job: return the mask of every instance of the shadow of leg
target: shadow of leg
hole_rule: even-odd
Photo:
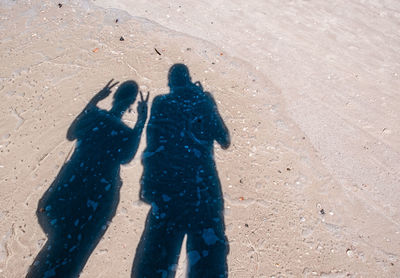
[[[199,227],[195,230],[188,233],[187,238],[188,270],[188,278],[217,277],[219,278],[228,277],[227,257],[229,250],[228,241],[225,235],[224,228],[224,223],[221,221],[213,221],[217,219],[210,220]]]
[[[183,231],[179,230],[172,217],[165,216],[160,220],[160,213],[155,214],[153,209],[151,209],[147,217],[146,225],[139,244],[137,248],[132,270],[131,277],[140,278],[153,278],[160,277],[165,278],[170,277],[174,277],[175,275],[181,247],[184,235]]]
[[[74,226],[74,229],[61,228],[53,233],[54,236],[49,240],[39,253],[31,267],[26,277],[28,278],[57,277],[78,277],[85,265],[90,255],[107,230],[108,217],[88,222],[80,226]],[[73,226],[72,224],[67,226]]]

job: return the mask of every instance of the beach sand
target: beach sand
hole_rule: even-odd
[[[135,80],[144,92],[150,91],[150,102],[156,95],[168,93],[167,72],[174,63],[185,63],[189,68],[193,81],[200,81],[206,90],[212,93],[231,135],[232,143],[228,151],[215,146],[215,157],[224,195],[226,231],[230,247],[228,259],[229,277],[397,277],[400,272],[400,109],[400,38],[397,33],[400,23],[400,5],[395,1],[339,1],[334,4],[323,1],[253,1],[194,1],[172,4],[143,1],[106,0],[61,2],[41,1],[10,1],[0,0],[0,92],[3,100],[0,105],[0,277],[23,277],[46,240],[35,215],[38,201],[52,182],[75,146],[65,138],[68,127],[89,101],[112,78],[118,81]],[[139,200],[139,181],[142,171],[140,157],[146,143],[144,134],[134,160],[122,168],[123,183],[118,210],[107,231],[87,263],[80,277],[129,277],[136,248],[142,232],[149,206]],[[136,102],[124,118],[125,123],[132,127],[137,119]],[[176,277],[186,277],[184,249]],[[101,103],[101,108],[110,109],[111,97]]]

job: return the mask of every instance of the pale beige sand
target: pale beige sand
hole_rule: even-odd
[[[227,152],[216,147],[216,159],[225,197],[227,234],[230,242],[229,269],[231,277],[397,277],[400,272],[399,181],[400,149],[399,118],[399,60],[400,38],[395,32],[399,24],[399,7],[383,6],[373,3],[341,2],[331,6],[327,2],[279,1],[262,4],[231,2],[225,5],[218,1],[168,5],[160,3],[118,1],[116,6],[164,25],[160,25],[143,18],[132,17],[120,10],[104,10],[87,3],[66,3],[59,9],[56,2],[40,1],[22,2],[0,1],[0,90],[3,100],[1,104],[0,209],[0,277],[23,277],[46,238],[37,223],[35,212],[38,200],[51,183],[74,146],[64,138],[69,125],[93,95],[112,78],[121,81],[132,79],[138,82],[142,90],[151,92],[151,97],[168,92],[167,73],[172,63],[183,62],[189,66],[194,80],[199,80],[214,96],[232,136],[232,146]],[[140,154],[146,141],[142,138],[141,146],[134,160],[122,170],[124,183],[118,210],[106,234],[89,260],[81,277],[129,277],[133,258],[149,207],[138,201],[139,179],[141,173]],[[130,125],[134,124],[136,114],[135,109],[123,118]],[[184,277],[184,257],[177,277]],[[102,107],[110,107],[110,101],[104,101]]]

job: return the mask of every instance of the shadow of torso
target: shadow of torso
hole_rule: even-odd
[[[49,189],[39,202],[38,219],[46,233],[67,233],[69,227],[74,226],[76,222],[86,223],[92,219],[96,214],[101,218],[92,221],[104,225],[107,220],[115,214],[115,209],[119,199],[119,189],[122,184],[119,174],[120,164],[129,159],[126,155],[130,153],[128,150],[132,133],[131,129],[124,124],[118,119],[110,115],[107,111],[96,109],[84,115],[76,125],[74,130],[69,131],[68,139],[77,138],[75,150],[68,162],[64,165]]]
[[[223,199],[213,155],[214,133],[214,108],[211,96],[203,92],[187,92],[187,88],[176,88],[173,94],[169,94],[157,97],[153,102],[151,118],[147,128],[147,146],[142,159],[144,170],[142,182],[148,194],[155,203],[170,198],[172,206],[181,206],[186,209],[202,209],[211,198],[218,201],[213,202],[214,209],[223,210]]]

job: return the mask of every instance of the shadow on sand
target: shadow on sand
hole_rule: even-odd
[[[221,187],[213,156],[214,140],[225,150],[230,144],[229,132],[218,112],[216,104],[210,93],[204,92],[200,82],[192,83],[187,66],[180,64],[176,64],[170,68],[168,77],[170,90],[169,94],[158,96],[153,101],[150,118],[147,129],[147,146],[142,157],[144,171],[142,176],[140,198],[151,206],[140,242],[137,248],[132,270],[132,276],[137,278],[174,277],[184,236],[187,235],[188,277],[227,277],[227,264],[226,259],[229,249],[225,231],[223,212],[224,205]]]
[[[68,129],[67,140],[77,140],[74,152],[68,162],[66,162],[52,184],[39,201],[37,213],[38,220],[43,230],[48,237],[48,241],[38,254],[26,277],[78,277],[90,255],[104,234],[115,213],[119,200],[119,193],[122,182],[120,176],[120,165],[128,163],[132,160],[137,150],[147,114],[147,102],[142,100],[138,104],[138,121],[133,129],[125,125],[120,118],[135,100],[138,92],[138,85],[133,81],[123,82],[114,95],[113,104],[111,111],[99,109],[96,104],[111,93],[111,88],[118,83],[111,85],[112,79],[89,103]]]

